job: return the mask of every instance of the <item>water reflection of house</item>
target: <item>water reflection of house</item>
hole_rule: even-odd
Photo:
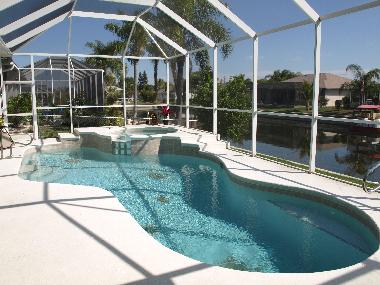
[[[327,131],[318,133],[318,138],[317,136],[318,141],[317,148],[320,150],[330,150],[340,148],[342,147],[342,142],[337,139],[337,136],[338,134],[334,132],[325,132]]]
[[[259,104],[264,105],[289,106],[304,105],[305,101],[302,92],[302,85],[305,81],[312,84],[314,75],[312,74],[306,74],[289,79],[282,82],[268,83],[260,83],[258,86],[258,98]],[[328,106],[334,106],[336,100],[342,100],[342,98],[349,95],[349,91],[340,89],[343,84],[351,81],[350,79],[329,73],[320,73],[320,96],[328,99]]]
[[[355,136],[355,138],[351,138],[351,139],[348,144],[348,150],[352,152],[371,153],[380,153],[380,139],[379,137],[361,136]]]

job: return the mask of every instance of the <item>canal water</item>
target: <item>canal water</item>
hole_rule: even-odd
[[[317,167],[352,176],[362,178],[370,167],[380,161],[380,132],[376,132],[372,130],[361,129],[345,126],[337,126],[318,122],[317,151],[316,163]],[[258,152],[274,156],[301,163],[308,164],[309,156],[310,132],[310,124],[309,122],[259,117],[258,123],[257,146]],[[251,148],[251,139],[248,137],[241,142],[235,142],[233,145],[247,149]],[[376,181],[380,181],[380,170],[370,176],[370,180]]]

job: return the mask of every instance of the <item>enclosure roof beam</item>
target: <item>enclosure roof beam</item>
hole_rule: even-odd
[[[46,6],[41,9],[31,13],[1,28],[0,29],[0,35],[2,35],[10,33],[22,27],[55,11],[56,10],[65,6],[74,1],[72,0],[59,0],[51,4]]]
[[[111,2],[115,2],[129,4],[138,5],[149,6],[153,6],[156,2],[156,0],[104,0],[102,1]]]
[[[229,9],[223,4],[217,0],[206,0],[212,5],[235,24],[252,38],[256,37],[256,32],[243,21]]]
[[[163,34],[152,26],[140,18],[138,18],[137,21],[141,26],[145,28],[150,32],[155,35],[159,38],[166,42],[167,44],[171,46],[182,54],[184,55],[187,54],[187,51],[176,43]]]
[[[302,11],[311,19],[316,23],[317,22],[320,20],[320,17],[318,13],[308,4],[306,0],[293,0]]]
[[[3,57],[10,57],[12,54],[8,47],[6,45],[1,36],[0,37],[0,56]]]
[[[73,11],[70,16],[71,17],[80,17],[87,18],[106,19],[111,20],[130,21],[128,22],[134,21],[135,17],[133,16],[121,15],[115,14],[97,13],[93,12]]]
[[[315,22],[311,19],[307,19],[302,21],[301,21],[286,25],[272,29],[266,30],[258,33],[259,36],[268,35],[274,33],[283,31],[299,27],[313,23]]]
[[[162,3],[160,2],[155,6],[167,15],[178,23],[204,42],[209,46],[211,47],[215,47],[215,42],[202,33],[192,25],[186,21],[181,17],[166,6]]]
[[[133,21],[133,24],[128,38],[127,41],[126,45],[123,51],[123,61],[124,63],[124,58],[127,52],[133,35],[136,25],[137,20],[146,13],[148,12],[156,6],[160,1],[161,0],[155,0],[154,3],[151,4],[149,8],[146,9],[135,17]],[[139,1],[142,3],[145,1]]]
[[[161,47],[149,31],[144,27],[143,27],[146,32],[156,46],[160,51],[161,53],[165,58],[166,60],[168,57]]]
[[[0,11],[2,11],[21,2],[23,1],[21,0],[4,0],[0,1],[2,2],[1,4]]]
[[[361,11],[373,8],[380,6],[380,0],[376,0],[371,2],[356,6],[331,13],[327,14],[328,15],[321,16],[321,20],[325,20],[334,18]]]
[[[10,48],[14,47],[39,34],[43,32],[57,24],[65,19],[69,13],[70,12],[67,12],[50,21],[32,30],[13,40],[7,43],[6,44],[8,48]]]
[[[102,0],[105,1],[123,3],[130,4],[146,6],[153,6],[150,8],[156,7],[178,23],[196,36],[208,45],[208,46],[213,47],[215,46],[215,42],[213,41],[197,29],[192,25],[186,21],[181,17],[170,9],[165,5],[159,1],[155,0],[140,0],[142,1],[136,0]],[[141,17],[141,15],[137,15],[136,19],[140,17]]]

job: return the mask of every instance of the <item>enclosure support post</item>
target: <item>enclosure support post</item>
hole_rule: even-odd
[[[126,103],[126,80],[125,82],[126,74],[125,58],[123,55],[122,60],[122,64],[123,72],[122,70],[123,82],[123,105],[124,123],[125,128],[127,125],[127,120]],[[103,87],[103,93],[104,91],[104,85]],[[103,79],[103,76],[102,77]]]
[[[92,81],[92,76],[89,76],[89,88],[91,96],[90,99],[91,97],[91,103],[92,105],[94,101],[93,100],[93,95],[92,84],[93,86]],[[96,102],[96,99],[95,100]]]
[[[258,43],[259,39],[257,35],[253,39],[253,76],[252,81],[253,79],[252,98],[252,156],[256,156],[257,152],[257,131],[258,111],[257,101],[258,93],[257,87],[258,73],[258,54],[259,50],[258,47]]]
[[[51,89],[53,97],[53,104],[55,103],[54,92],[54,84],[53,73],[53,69],[52,64],[51,57],[49,57],[50,70],[51,76]]]
[[[18,75],[19,83],[21,80],[21,73],[19,68],[18,70]],[[22,87],[20,83],[19,86],[19,96],[22,92]]]
[[[315,172],[316,166],[316,155],[317,133],[318,106],[319,97],[320,67],[320,62],[321,40],[321,22],[319,19],[315,24],[315,37],[314,60],[314,77],[313,92],[312,109],[311,132],[310,148],[309,169],[310,172]]]
[[[94,83],[95,89],[96,103],[97,107],[99,105],[98,94],[98,90],[97,86],[98,88],[97,83],[98,83],[97,76],[98,78],[97,74],[97,72],[94,76]]]
[[[72,134],[73,132],[73,121],[72,98],[71,81],[71,73],[70,62],[70,58],[68,55],[67,59],[68,67],[68,74],[69,78],[68,82],[69,86],[69,95],[70,117],[70,128]]]
[[[70,128],[72,134],[73,132],[73,112],[72,107],[71,80],[70,61],[70,53],[71,41],[72,23],[72,19],[70,16],[69,21],[68,42],[67,51],[67,57],[68,73],[69,79],[68,77],[69,91],[69,98],[70,116]]]
[[[0,67],[1,85],[1,99],[0,104],[2,100],[2,110],[1,114],[4,115],[4,123],[7,127],[8,125],[7,106],[6,87],[5,85],[3,71],[1,57],[0,58]]]
[[[138,62],[136,62],[134,63],[135,67],[135,72],[134,70],[136,77],[135,76],[134,89],[134,101],[133,99],[134,104],[133,108],[134,116],[134,122],[137,118],[137,109],[138,91]]]
[[[75,70],[74,66],[72,66],[73,68],[73,81],[72,79],[73,85],[73,97],[75,100],[76,96],[76,86],[75,82],[76,84],[75,79]]]
[[[217,115],[218,95],[217,91],[218,85],[217,78],[218,80],[218,48],[216,45],[213,50],[213,134],[217,136],[218,132],[218,119]]]
[[[189,103],[190,97],[189,99],[190,92],[189,94],[190,81],[189,83],[190,77],[190,55],[188,52],[186,55],[186,91],[185,96],[186,120],[186,128],[188,128],[190,127],[189,120],[190,113],[189,107]]]
[[[166,88],[166,103],[169,107],[170,99],[170,70],[169,61],[166,61],[166,77],[167,81]]]
[[[32,83],[31,87],[32,97],[32,115],[33,125],[32,123],[33,129],[33,139],[36,140],[37,140],[39,136],[38,131],[37,111],[37,104],[35,80],[34,63],[34,57],[32,56],[30,57],[31,61],[31,79]]]
[[[104,70],[102,70],[102,75],[101,79],[102,87],[102,98],[103,98],[102,102],[104,102],[101,104],[105,105],[105,97],[104,82]]]

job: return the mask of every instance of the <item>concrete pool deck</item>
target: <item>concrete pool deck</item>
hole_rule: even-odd
[[[163,246],[146,233],[111,193],[100,188],[28,181],[21,179],[18,175],[20,164],[25,151],[36,146],[58,144],[54,138],[25,145],[17,144],[14,150],[14,158],[0,161],[0,284],[245,284],[378,284],[380,279],[380,250],[361,263],[342,269],[325,272],[300,274],[278,273],[261,273],[237,271],[209,265],[190,259]],[[189,133],[184,130],[179,135],[183,143],[199,144],[203,152],[212,153],[221,159],[231,172],[240,176],[261,181],[304,188],[334,196],[355,206],[367,213],[380,226],[380,194],[368,194],[359,188],[319,176],[307,173],[222,148],[220,144],[211,140],[209,136],[193,131]],[[16,141],[27,144],[27,139],[16,137]],[[103,128],[98,128],[99,134],[110,132]]]

